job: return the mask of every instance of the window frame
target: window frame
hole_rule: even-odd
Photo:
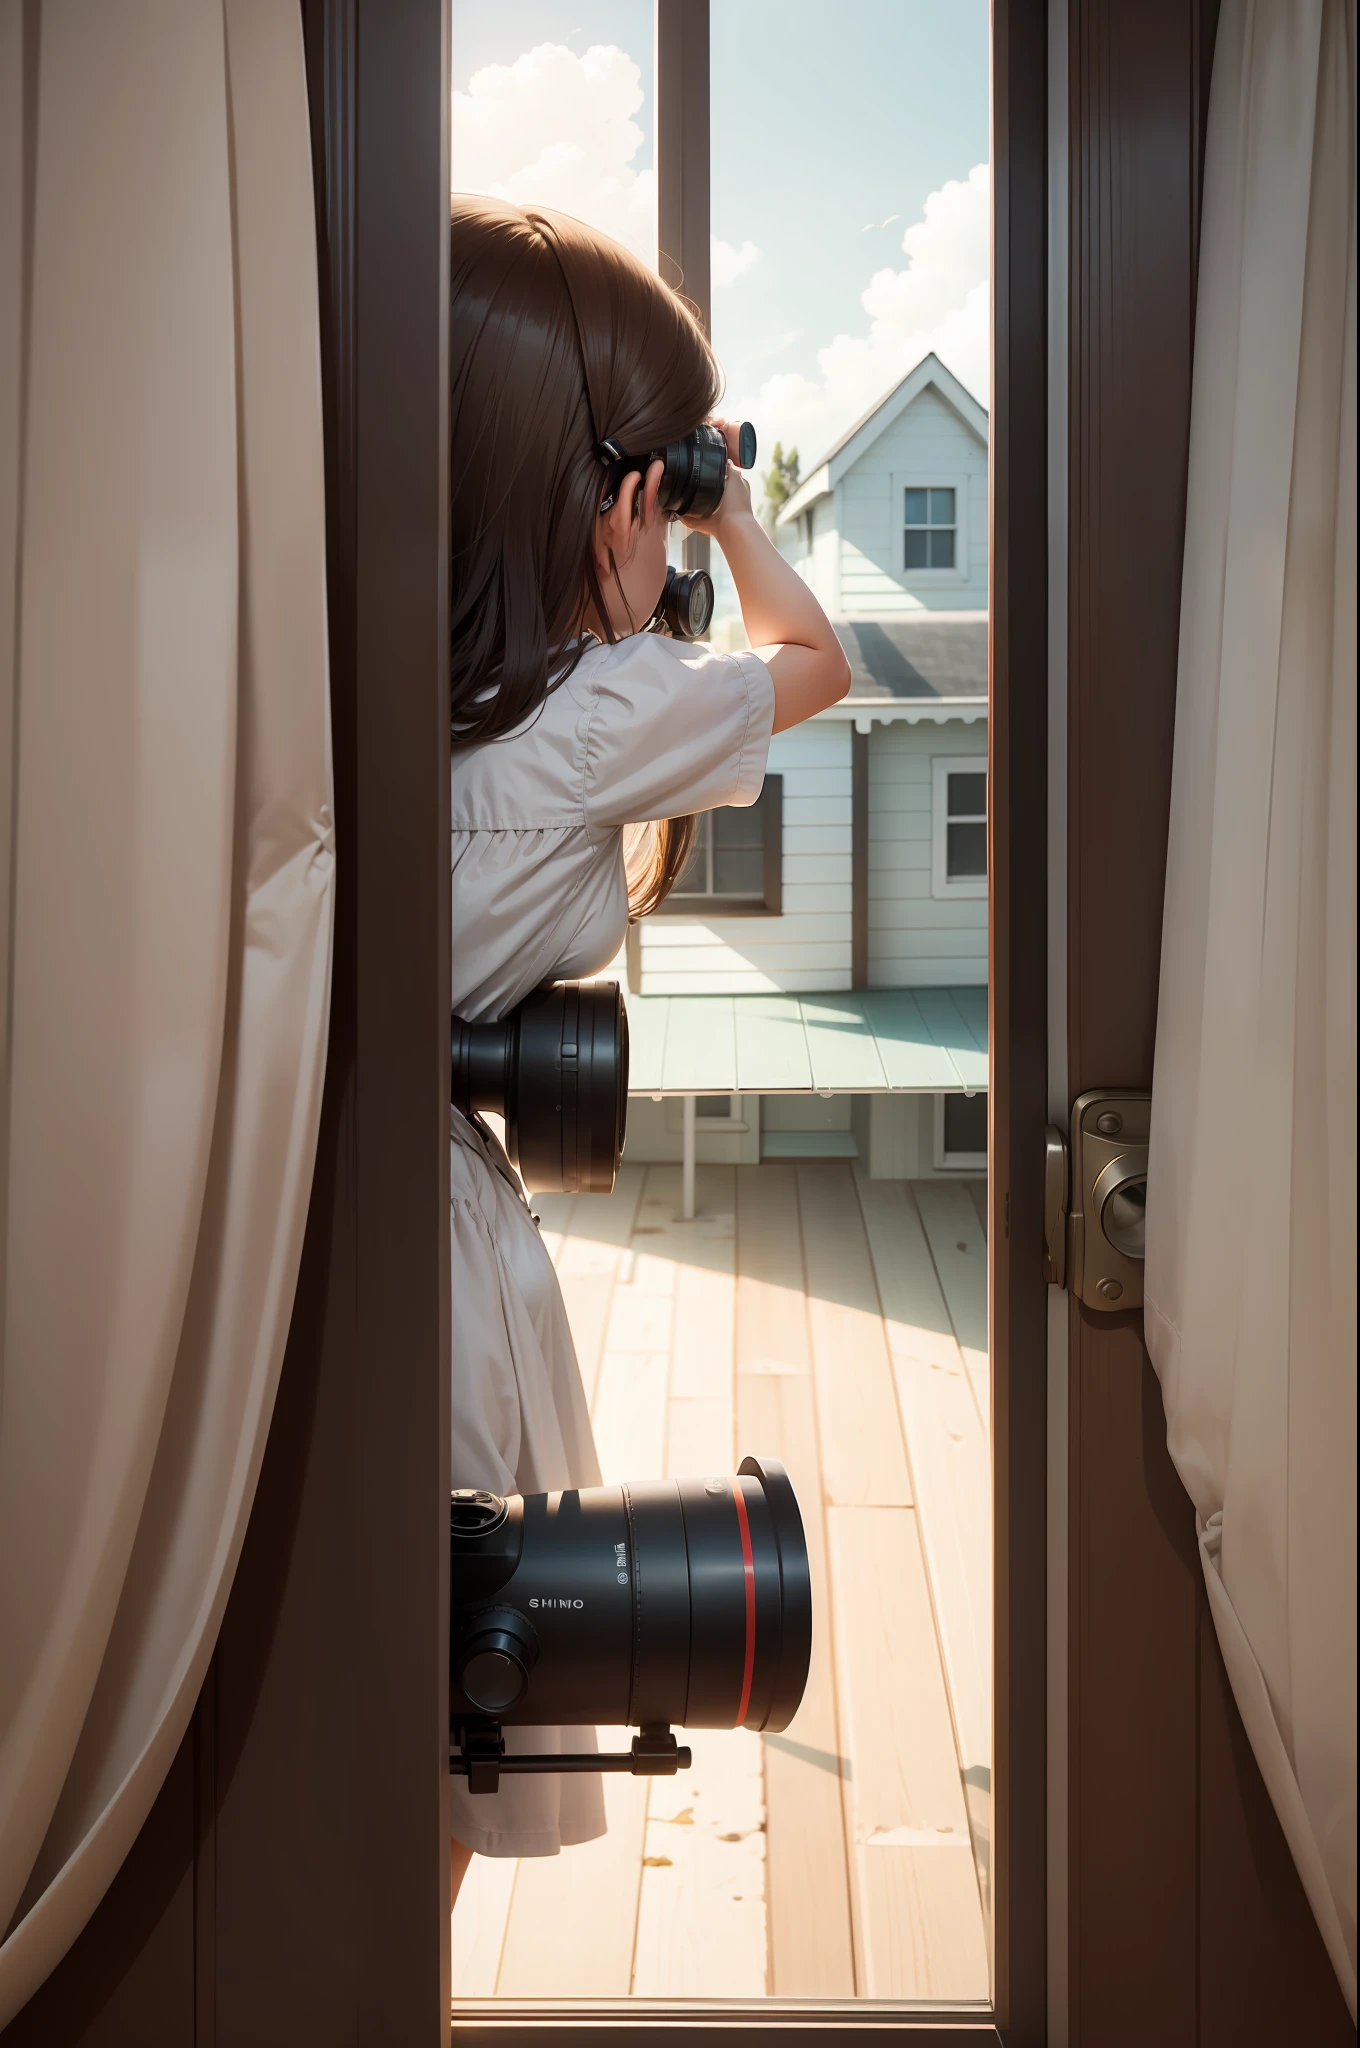
[[[908,573],[930,570],[958,569],[959,563],[959,505],[957,488],[952,485],[934,485],[904,486],[903,496],[917,492],[926,499],[927,518],[923,521],[910,521],[904,516],[907,508],[903,505],[903,570]],[[912,564],[905,560],[907,537],[914,533],[925,533],[928,542],[934,535],[948,533],[952,543],[952,560],[948,563],[927,562]],[[948,494],[951,499],[951,519],[947,522],[933,520],[933,500]]]
[[[947,1150],[945,1116],[948,1093],[940,1092],[934,1096],[934,1119],[933,1162],[936,1172],[968,1174],[975,1176],[988,1170],[988,1152],[951,1152]],[[956,1094],[962,1091],[950,1091]]]
[[[971,564],[969,525],[970,476],[966,472],[914,466],[891,471],[893,544],[896,551],[895,578],[908,589],[954,589],[968,584]],[[905,567],[905,491],[910,490],[952,490],[954,494],[955,563],[953,569]]]
[[[950,822],[976,822],[975,813],[961,813],[953,820],[949,811],[948,783],[950,774],[967,773],[988,775],[988,756],[981,752],[971,755],[932,756],[932,895],[935,900],[986,899],[990,878],[987,872],[980,876],[951,877],[948,872],[948,826]],[[990,802],[990,784],[986,796]],[[986,824],[986,812],[981,821]]]
[[[760,917],[768,918],[782,916],[783,844],[783,773],[767,773],[759,798],[750,809],[762,816],[762,889],[759,901],[750,896],[730,897],[716,894],[678,896],[674,891],[649,916],[703,920]]]
[[[701,1134],[748,1134],[753,1127],[751,1116],[747,1114],[745,1107],[748,1097],[740,1091],[726,1095],[728,1106],[726,1114],[721,1116],[698,1113],[696,1100],[696,1133]],[[665,1124],[668,1134],[679,1135],[683,1126],[682,1111],[684,1097],[666,1097]]]

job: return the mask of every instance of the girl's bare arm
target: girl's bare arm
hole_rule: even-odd
[[[708,520],[684,522],[694,530],[710,534],[721,547],[732,574],[751,646],[769,668],[775,687],[774,733],[793,726],[843,698],[850,684],[850,668],[844,652],[812,590],[774,546],[754,515],[748,479],[731,463],[723,498],[716,512]],[[736,456],[737,426],[718,420],[726,435],[731,453]]]

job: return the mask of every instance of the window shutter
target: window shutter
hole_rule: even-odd
[[[759,802],[763,815],[763,895],[765,913],[771,915],[782,915],[782,814],[783,778],[781,774],[767,774]]]

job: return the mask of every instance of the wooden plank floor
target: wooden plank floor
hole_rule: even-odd
[[[985,2001],[989,1992],[991,1509],[983,1203],[980,1184],[872,1182],[851,1164],[829,1163],[698,1168],[696,1218],[683,1221],[678,1165],[625,1166],[610,1197],[538,1197],[534,1205],[564,1285],[606,1480],[726,1472],[746,1449],[783,1457],[803,1505],[813,1574],[815,1628],[810,1680],[800,1712],[782,1735],[692,1731],[693,1770],[673,1780],[605,1779],[609,1834],[559,1857],[513,1862],[474,1858],[452,1925],[455,1999],[783,1997]]]

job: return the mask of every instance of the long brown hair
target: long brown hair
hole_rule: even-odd
[[[451,212],[450,321],[450,590],[452,738],[455,744],[494,740],[522,726],[579,662],[589,607],[614,639],[595,566],[593,535],[605,474],[595,448],[606,438],[629,450],[648,451],[689,432],[712,412],[721,386],[718,366],[692,308],[624,248],[571,217],[471,195],[454,195]],[[626,863],[631,917],[656,908],[683,869],[692,848],[696,821],[681,818],[640,825],[629,834]]]

